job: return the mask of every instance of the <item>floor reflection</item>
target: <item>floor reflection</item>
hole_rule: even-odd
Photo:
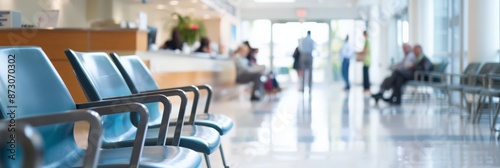
[[[430,103],[425,102],[405,103],[400,107],[389,106],[382,104],[375,106],[373,101],[363,95],[361,88],[354,88],[349,92],[343,92],[340,85],[324,86],[315,87],[310,96],[294,90],[288,90],[281,94],[278,101],[264,101],[256,103],[242,104],[242,102],[226,102],[214,105],[214,110],[230,116],[235,119],[236,126],[232,133],[223,141],[229,154],[228,158],[234,167],[334,167],[475,167],[495,167],[500,166],[500,151],[497,139],[498,133],[490,134],[487,118],[479,124],[470,124],[458,114],[458,110],[446,107],[434,102]]]

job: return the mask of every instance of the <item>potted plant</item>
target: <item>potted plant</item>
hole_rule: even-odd
[[[178,23],[175,28],[177,28],[183,40],[190,46],[191,46],[202,37],[206,35],[206,30],[204,25],[200,20],[194,19],[188,16],[182,16],[177,13],[172,14],[177,17],[178,21]]]

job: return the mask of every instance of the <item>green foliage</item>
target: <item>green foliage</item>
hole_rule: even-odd
[[[178,29],[182,39],[189,45],[193,45],[198,40],[206,35],[206,29],[204,25],[200,20],[194,19],[188,16],[182,16],[177,13],[172,14],[177,17],[178,21],[178,23],[176,27]]]

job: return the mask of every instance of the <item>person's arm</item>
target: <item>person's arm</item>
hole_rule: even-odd
[[[425,58],[424,63],[424,70],[427,71],[431,71],[433,67],[433,65],[431,61],[427,58]]]

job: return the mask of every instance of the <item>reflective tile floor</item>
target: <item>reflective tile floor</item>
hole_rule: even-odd
[[[481,124],[470,124],[459,116],[459,109],[441,105],[438,100],[415,102],[411,103],[406,102],[400,107],[389,106],[382,103],[376,107],[373,101],[363,95],[361,88],[354,88],[349,92],[343,92],[340,84],[325,85],[317,84],[313,90],[310,97],[302,94],[291,87],[278,96],[255,103],[251,103],[245,99],[222,101],[213,104],[211,111],[227,115],[233,118],[236,124],[232,132],[222,139],[229,164],[234,168],[289,168],[372,167],[376,168],[395,167],[411,168],[424,167],[450,168],[467,167],[500,167],[500,149],[495,137],[491,135],[486,117],[482,119]],[[218,151],[210,156],[213,167],[222,167]]]

